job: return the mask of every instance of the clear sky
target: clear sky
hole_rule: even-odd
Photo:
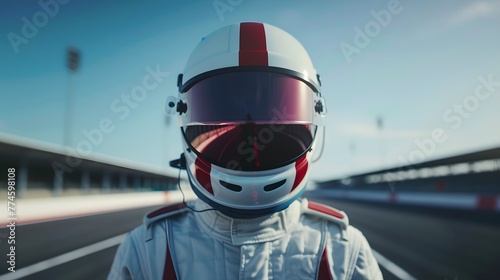
[[[261,21],[280,27],[295,36],[305,46],[322,78],[324,95],[327,101],[326,138],[323,156],[313,167],[312,178],[322,180],[341,177],[356,173],[500,146],[500,1],[432,0],[323,1],[207,0],[200,1],[160,0],[140,1],[22,0],[1,2],[0,11],[0,132],[63,145],[66,100],[69,90],[73,95],[71,131],[71,147],[82,146],[89,133],[95,140],[87,150],[164,168],[168,174],[175,174],[168,161],[178,157],[181,151],[179,128],[175,119],[167,120],[164,107],[168,96],[177,96],[176,80],[189,54],[202,37],[222,26],[241,21]],[[125,100],[150,72],[159,72],[152,86],[137,103]],[[65,63],[67,46],[75,46],[81,53],[80,70],[74,75],[69,75]],[[96,137],[95,129],[101,129],[103,137]],[[379,115],[382,120],[382,129],[376,126]]]

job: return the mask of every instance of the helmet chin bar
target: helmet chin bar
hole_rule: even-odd
[[[198,197],[216,209],[232,217],[251,217],[260,216],[284,209],[304,192],[309,171],[309,160],[313,154],[309,152],[296,162],[285,166],[269,170],[259,171],[243,171],[227,169],[213,165],[200,159],[185,145],[185,154],[187,166],[187,172],[192,189]]]
[[[278,212],[287,208],[297,199],[305,192],[306,186],[305,186],[293,197],[292,197],[287,201],[281,204],[271,207],[253,210],[233,208],[218,203],[210,199],[206,196],[194,186],[195,182],[192,181],[191,176],[188,169],[188,178],[192,189],[196,196],[206,203],[210,206],[219,211],[223,214],[232,218],[239,219],[253,219],[261,217],[272,214]]]

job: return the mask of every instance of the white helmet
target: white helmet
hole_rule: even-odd
[[[279,211],[287,207],[305,191],[317,128],[326,112],[325,103],[320,93],[320,81],[307,53],[301,44],[287,32],[268,24],[246,22],[231,25],[221,28],[202,39],[189,58],[183,74],[178,76],[179,98],[176,109],[180,116],[186,167],[191,186],[198,197],[216,209],[233,217],[255,217]]]

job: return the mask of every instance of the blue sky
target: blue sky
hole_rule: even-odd
[[[176,77],[181,72],[190,52],[203,36],[224,25],[242,21],[261,21],[280,27],[295,36],[305,46],[322,78],[324,95],[328,105],[325,148],[322,158],[313,167],[312,178],[321,180],[398,165],[405,161],[410,163],[500,146],[500,1],[487,0],[473,1],[458,0],[322,1],[309,2],[303,1],[226,0],[214,1],[100,1],[62,0],[30,1],[2,1],[0,12],[0,117],[0,132],[63,145],[66,96],[70,88],[73,94],[71,145],[76,147],[104,121],[108,131],[91,146],[92,153],[104,154],[165,168],[168,175],[176,172],[168,166],[168,161],[177,157],[181,151],[180,135],[176,119],[167,122],[164,106],[168,96],[177,94]],[[143,83],[143,78],[156,70],[162,73],[151,90],[131,107],[122,98]],[[72,77],[65,66],[65,49],[72,45],[81,51],[81,69]],[[380,115],[383,119],[383,130],[377,130],[376,119]],[[216,5],[227,5],[228,10],[217,13]],[[36,30],[25,26],[32,23]],[[127,113],[118,109],[128,107]]]

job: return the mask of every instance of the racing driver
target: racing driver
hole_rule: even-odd
[[[198,200],[167,206],[147,214],[142,225],[131,232],[118,248],[108,279],[382,279],[382,274],[367,241],[360,231],[349,225],[346,213],[301,197],[307,184],[313,154],[319,150],[316,136],[326,112],[325,100],[321,94],[321,82],[306,51],[296,39],[286,32],[269,24],[253,22],[244,22],[223,27],[204,37],[191,54],[183,72],[178,78],[178,98],[166,105],[179,115],[183,151],[179,160],[173,161],[174,166],[186,170],[192,189]]]

